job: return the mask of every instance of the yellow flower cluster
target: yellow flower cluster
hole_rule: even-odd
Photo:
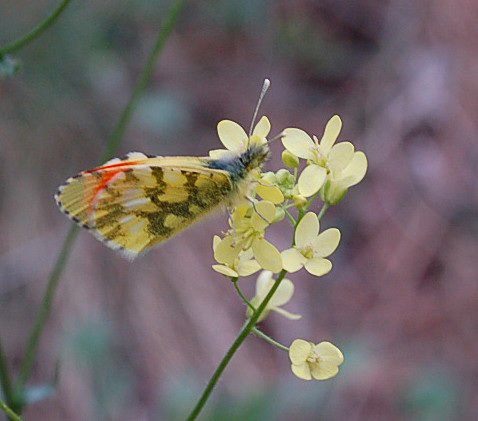
[[[321,196],[325,202],[334,205],[342,199],[350,187],[360,182],[365,175],[367,168],[367,160],[364,152],[356,152],[354,146],[351,142],[342,142],[335,144],[342,127],[342,122],[339,116],[335,115],[328,122],[320,142],[316,136],[311,137],[303,130],[296,128],[289,128],[284,130],[283,145],[289,152],[300,158],[306,159],[308,164],[299,178],[298,189],[303,196],[309,197],[321,190]]]
[[[241,203],[232,210],[229,219],[229,230],[221,237],[215,236],[213,242],[214,257],[217,262],[212,269],[232,279],[243,300],[248,304],[247,316],[251,317],[278,281],[278,285],[256,321],[262,321],[272,310],[293,321],[302,317],[281,308],[293,297],[294,283],[282,277],[286,272],[293,273],[303,268],[310,274],[319,277],[328,273],[332,268],[332,263],[328,258],[338,247],[341,235],[337,228],[329,228],[320,232],[320,218],[328,206],[337,204],[343,199],[349,188],[362,180],[367,170],[367,160],[364,152],[356,151],[351,142],[336,142],[342,127],[342,120],[336,115],[329,120],[320,141],[299,128],[287,128],[280,135],[285,149],[282,154],[282,160],[286,167],[276,172],[254,173],[247,194],[249,200]],[[316,345],[302,339],[296,339],[288,349],[293,373],[299,378],[307,380],[313,379],[322,380],[335,376],[343,359],[341,351],[329,342],[322,342]],[[244,153],[247,147],[266,144],[271,127],[269,120],[264,116],[259,121],[249,137],[239,124],[229,120],[223,120],[218,125],[218,136],[226,149],[210,151],[210,156],[214,158],[225,157],[230,153]],[[267,229],[286,218],[292,223],[294,230],[292,246],[281,251],[265,238]],[[262,269],[262,273],[257,278],[255,296],[248,301],[237,286],[240,277],[252,275]],[[323,201],[323,208],[319,215],[310,208],[319,193]],[[280,272],[281,276],[276,280],[273,275]]]

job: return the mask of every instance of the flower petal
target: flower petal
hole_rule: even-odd
[[[319,257],[315,257],[307,261],[304,266],[307,271],[311,274],[317,276],[322,276],[328,273],[332,268],[332,263],[327,259]]]
[[[317,237],[320,229],[320,224],[317,215],[313,212],[309,212],[304,215],[298,224],[295,233],[295,245],[300,249],[309,245],[312,245],[314,241]]]
[[[349,187],[359,183],[364,177],[366,173],[368,165],[366,155],[360,151],[355,153],[351,161],[347,167],[342,171],[341,175],[344,179],[346,177],[351,177],[351,180],[347,183],[347,187]]]
[[[313,363],[309,364],[311,373],[313,378],[317,380],[324,380],[329,379],[337,375],[339,368],[335,365],[324,362],[320,362],[318,363]]]
[[[237,271],[240,276],[249,276],[255,273],[261,269],[261,267],[257,262],[256,260],[246,260],[248,261],[241,262],[238,267]]]
[[[283,279],[276,291],[269,302],[268,307],[278,307],[287,303],[292,298],[294,291],[294,284],[288,279]]]
[[[291,344],[289,348],[289,358],[293,364],[298,365],[306,361],[311,351],[314,344],[302,339],[295,339]]]
[[[349,165],[353,158],[355,149],[353,144],[349,142],[340,142],[332,147],[328,155],[328,162],[329,166],[332,171],[341,171]]]
[[[248,141],[248,137],[246,133],[242,127],[237,123],[233,121],[229,120],[223,120],[218,123],[217,127],[218,135],[221,141],[226,148],[231,151],[238,152],[244,150]]]
[[[272,272],[268,270],[263,270],[259,275],[256,281],[256,294],[254,298],[256,298],[262,301],[262,297],[266,296],[267,294],[270,290],[274,282],[274,280],[272,277]]]
[[[268,201],[262,201],[254,205],[255,211],[252,215],[250,223],[253,228],[258,231],[264,230],[273,220],[275,216],[275,208],[274,204]]]
[[[209,151],[209,156],[214,159],[222,159],[230,157],[235,155],[234,153],[226,149],[215,149]]]
[[[258,123],[255,126],[252,134],[258,136],[262,138],[266,138],[270,131],[271,127],[270,121],[269,120],[266,116],[262,116]]]
[[[291,365],[291,369],[294,375],[299,378],[305,380],[310,380],[312,379],[311,374],[311,372],[308,364],[304,362],[303,364],[297,365],[293,364]]]
[[[339,244],[341,235],[340,231],[336,228],[330,228],[319,234],[319,235],[314,241],[314,251],[316,256],[321,257],[326,257],[330,255],[335,251]]]
[[[237,272],[230,268],[224,265],[212,265],[212,268],[217,272],[229,277],[237,277],[239,276]]]
[[[281,191],[277,186],[271,184],[267,184],[262,181],[256,186],[256,194],[260,196],[263,199],[271,202],[274,204],[279,204],[284,201],[284,197]]]
[[[213,238],[213,251],[215,250],[217,246],[221,241],[221,239],[218,235],[214,235]]]
[[[302,318],[302,315],[296,313],[292,313],[279,307],[273,307],[270,309],[280,314],[284,317],[290,320],[298,320]]]
[[[303,170],[299,178],[298,183],[299,193],[306,197],[311,196],[317,192],[321,188],[324,183],[327,174],[326,169],[318,165],[314,164],[310,164]]]
[[[230,235],[228,235],[219,242],[216,246],[214,252],[214,257],[217,262],[228,265],[232,265],[239,254],[241,250],[240,247],[236,247],[234,244],[234,238]]]
[[[315,144],[311,137],[304,131],[300,129],[296,128],[288,128],[283,131],[284,135],[282,138],[282,142],[285,148],[298,157],[306,159],[314,159],[315,157],[313,150]]]
[[[282,251],[281,256],[284,269],[288,272],[293,273],[301,269],[307,260],[296,248],[291,248],[286,250]]]
[[[254,253],[255,258],[259,264],[263,269],[269,270],[275,273],[282,271],[282,262],[280,253],[275,246],[270,243],[264,239],[256,239],[252,244],[252,249]]]
[[[335,142],[339,134],[342,127],[342,121],[338,115],[334,115],[327,123],[325,128],[324,133],[320,142],[320,146],[321,152],[326,156],[330,150]]]
[[[337,365],[341,365],[344,361],[344,357],[340,349],[331,343],[327,341],[323,341],[313,347],[316,352],[320,357],[321,360]]]

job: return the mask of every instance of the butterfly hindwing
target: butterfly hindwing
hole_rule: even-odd
[[[235,190],[229,175],[226,171],[210,169],[205,166],[206,158],[172,157],[148,157],[140,153],[131,153],[123,160],[113,160],[93,170],[83,172],[69,179],[58,191],[56,199],[61,209],[72,219],[90,230],[93,234],[113,248],[122,249],[129,257],[134,257],[139,253],[171,237],[189,226],[205,214],[222,204],[226,204]]]

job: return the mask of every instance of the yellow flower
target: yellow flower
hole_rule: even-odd
[[[265,230],[276,217],[276,208],[271,202],[265,201],[261,201],[255,205],[251,215],[250,210],[252,204],[242,205],[237,207],[231,216],[230,221],[231,229],[226,237],[218,243],[215,249],[215,259],[219,262],[227,265],[235,261],[241,251],[252,249],[253,255],[259,265],[264,269],[274,272],[279,272],[282,268],[282,262],[280,253],[277,248],[264,238]]]
[[[255,193],[263,199],[271,202],[274,204],[281,204],[284,200],[284,196],[278,186],[262,177],[257,181],[255,188]]]
[[[233,152],[235,154],[239,154],[245,152],[250,143],[253,144],[263,144],[267,142],[266,138],[270,131],[271,126],[267,117],[263,116],[255,126],[250,139],[249,137],[244,129],[236,122],[229,120],[223,120],[218,123],[217,128],[219,139],[226,148],[226,150],[220,149],[210,151],[209,154],[212,158],[221,158]]]
[[[321,190],[321,195],[323,200],[331,205],[335,205],[340,202],[347,192],[348,188],[359,183],[364,177],[366,173],[368,164],[366,156],[363,152],[359,151],[354,153],[353,158],[347,166],[341,170],[332,171],[328,176],[326,181]]]
[[[292,313],[285,310],[279,307],[290,301],[294,292],[294,284],[288,279],[284,278],[259,318],[258,321],[262,321],[268,314],[271,310],[276,312],[291,320],[297,320],[301,318],[301,315]],[[256,294],[251,300],[251,304],[257,309],[271,289],[275,281],[272,276],[272,272],[263,270],[257,279],[256,284]],[[248,317],[251,317],[252,313],[251,309],[248,308],[247,313]]]
[[[244,129],[237,123],[231,120],[223,120],[219,122],[217,126],[218,136],[226,149],[221,149],[211,150],[209,154],[211,158],[218,159],[226,157],[229,155],[236,155],[245,152],[248,147],[254,144],[260,145],[268,142],[266,136],[269,134],[271,126],[267,117],[263,116],[255,126],[251,136],[249,137]],[[259,180],[255,183],[255,191],[248,192],[252,198],[256,193],[262,198],[276,204],[283,202],[284,198],[279,188],[273,184],[260,179],[259,172],[252,175]]]
[[[223,239],[216,235],[213,239],[213,248],[216,259],[221,264],[211,266],[214,270],[226,276],[232,277],[247,276],[251,275],[260,270],[261,267],[256,260],[252,259],[253,255],[252,248],[245,251],[237,250],[240,252],[236,255],[232,247],[232,252],[227,253],[227,249],[231,249],[233,238],[234,237],[228,236]],[[216,254],[216,250],[219,244],[223,243],[221,247],[226,251],[226,253]]]
[[[317,215],[312,212],[308,212],[300,221],[297,226],[295,233],[295,244],[292,248],[285,250],[281,253],[283,264],[283,268],[289,272],[295,272],[299,270],[303,267],[310,273],[316,276],[321,276],[329,272],[332,267],[332,263],[326,258],[336,250],[340,240],[340,231],[336,228],[330,228],[319,234],[320,224]]]
[[[295,339],[292,343],[289,349],[289,356],[292,363],[291,367],[293,374],[304,380],[310,380],[313,378],[317,380],[325,380],[336,376],[339,370],[339,366],[343,363],[344,359],[342,352],[336,346],[329,342],[321,342],[317,345],[302,339]]]
[[[334,115],[328,122],[321,140],[313,135],[313,139],[303,130],[296,128],[285,129],[282,141],[286,149],[301,158],[308,160],[308,165],[301,174],[298,181],[298,187],[301,195],[308,197],[318,192],[328,178],[340,183],[341,188],[346,185],[345,189],[359,182],[365,174],[366,166],[365,158],[365,169],[363,165],[365,155],[361,152],[356,152],[352,143],[346,142],[335,143],[342,127],[342,121],[338,115]]]

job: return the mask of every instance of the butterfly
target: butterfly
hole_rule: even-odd
[[[96,168],[82,172],[66,180],[58,189],[55,195],[56,202],[62,212],[111,248],[120,250],[131,259],[179,233],[215,209],[228,206],[247,196],[251,183],[270,154],[268,144],[265,138],[270,128],[270,122],[263,116],[248,136],[238,124],[228,120],[220,121],[218,128],[220,138],[228,147],[233,139],[236,143],[236,152],[215,153],[208,157],[166,157],[146,155],[140,152],[132,152],[121,158],[115,158]],[[252,121],[254,121],[261,100],[267,88],[265,83]],[[238,132],[242,138],[242,148],[237,148]],[[223,128],[221,137],[221,122]],[[259,136],[259,132],[266,135]],[[227,133],[233,135],[228,138]]]

